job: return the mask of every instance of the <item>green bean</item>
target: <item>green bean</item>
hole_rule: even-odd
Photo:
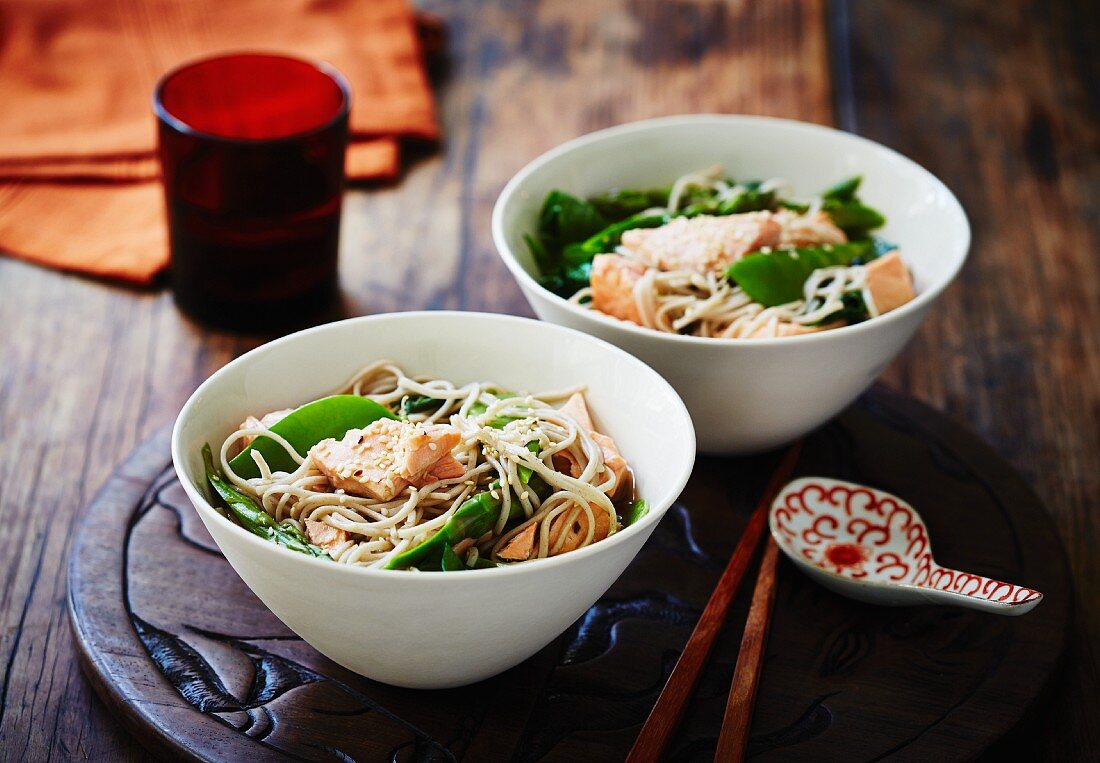
[[[394,557],[385,565],[385,569],[404,569],[441,559],[445,552],[443,548],[452,546],[468,538],[476,539],[493,529],[500,516],[502,501],[499,482],[492,482],[488,491],[477,494],[466,501],[459,507],[444,526],[431,537],[401,554]]]
[[[279,524],[248,495],[241,492],[221,477],[214,466],[211,448],[207,443],[202,450],[207,480],[216,493],[221,498],[232,515],[243,528],[260,537],[294,551],[316,557],[330,558],[324,550],[310,543],[297,527],[291,524]]]

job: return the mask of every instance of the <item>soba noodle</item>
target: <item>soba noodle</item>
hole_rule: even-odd
[[[540,220],[553,220],[573,209],[587,209],[590,218],[606,212],[610,226],[581,240],[562,240],[557,232],[568,227],[560,222],[540,230],[541,244],[532,252],[543,265],[545,284],[569,300],[656,331],[701,337],[736,338],[771,338],[826,329],[876,317],[913,298],[911,278],[891,245],[867,235],[886,219],[857,199],[860,178],[848,179],[816,197],[796,199],[788,182],[778,177],[757,183],[738,183],[725,179],[721,166],[680,176],[664,191],[617,190],[585,200],[554,190],[547,198]],[[783,299],[792,298],[801,284],[801,297],[782,304],[776,298],[761,304],[733,279],[734,264],[750,255],[780,254],[796,259],[808,251],[823,266],[798,276],[805,281],[784,280]],[[888,303],[878,305],[868,263],[882,256],[878,281],[888,295]],[[628,216],[619,205],[639,200],[664,202]],[[769,265],[773,280],[782,280],[780,268]],[[587,221],[574,211],[573,228]],[[844,244],[846,257],[834,248]]]
[[[514,395],[486,382],[458,386],[444,379],[409,376],[395,363],[381,360],[362,369],[335,393],[364,396],[401,415],[412,398],[430,398],[439,402],[436,408],[401,417],[416,428],[445,422],[458,431],[460,440],[450,453],[462,466],[461,475],[406,487],[389,501],[333,489],[312,450],[302,453],[266,426],[245,426],[224,439],[218,455],[222,472],[231,484],[250,497],[277,522],[288,522],[305,532],[307,522],[321,522],[348,535],[326,549],[338,563],[379,567],[434,535],[471,496],[487,491],[503,503],[492,531],[454,546],[469,567],[482,560],[500,561],[500,549],[534,525],[537,541],[529,558],[542,558],[561,552],[568,539],[567,528],[582,528],[578,547],[598,541],[599,514],[607,515],[606,534],[612,534],[621,526],[611,496],[617,492],[620,478],[606,462],[600,443],[570,413],[557,407],[583,389],[578,387],[532,395]],[[272,471],[258,450],[249,451],[259,469],[259,477],[245,478],[234,472],[229,462],[244,443],[262,435],[282,447],[298,467],[290,472]],[[541,498],[530,475],[537,475],[545,485]],[[572,470],[562,471],[561,464],[575,465]]]

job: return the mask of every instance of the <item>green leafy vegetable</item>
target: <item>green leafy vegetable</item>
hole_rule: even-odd
[[[410,414],[426,412],[438,408],[444,401],[438,398],[418,395],[404,398],[399,408],[399,417],[406,420]]]
[[[830,217],[835,225],[843,230],[852,239],[865,237],[869,231],[881,227],[886,221],[884,216],[876,210],[857,201],[839,201],[830,199],[825,201],[822,206],[822,210]]]
[[[608,225],[608,221],[592,204],[559,190],[553,190],[547,195],[540,213],[539,235],[542,242],[548,249],[561,248],[566,244],[585,239]]]
[[[647,503],[644,499],[639,499],[632,502],[627,508],[622,517],[622,523],[624,527],[631,526],[647,514],[649,510]]]
[[[862,177],[858,175],[838,182],[822,193],[822,198],[826,200],[850,201],[854,199],[857,191],[862,181]]]
[[[871,239],[875,257],[880,257],[891,251],[898,249],[898,245],[876,236],[872,236]]]
[[[606,227],[588,238],[574,248],[570,248],[567,255],[576,260],[583,258],[589,262],[596,254],[610,252],[620,243],[622,235],[625,231],[638,228],[649,228],[658,227],[667,223],[671,217],[663,213],[649,215],[637,214]]]
[[[863,179],[859,175],[839,182],[822,193],[822,209],[832,220],[835,225],[844,230],[850,239],[865,238],[869,232],[885,224],[885,217],[876,210],[861,203],[856,193]]]
[[[587,200],[607,219],[617,221],[654,207],[662,207],[667,205],[671,187],[641,190],[633,189],[614,189],[606,193],[591,197]]]
[[[450,545],[444,545],[440,565],[442,571],[459,571],[467,569],[463,562]]]
[[[320,441],[329,438],[342,438],[349,429],[365,427],[379,418],[396,418],[389,410],[376,402],[357,395],[335,395],[311,402],[288,414],[268,429],[287,440],[302,455]],[[260,436],[240,454],[230,461],[230,466],[236,474],[244,478],[259,477],[259,470],[251,456],[252,450],[261,453],[272,471],[293,471],[297,466],[283,447],[270,438]]]
[[[324,550],[309,543],[307,538],[292,524],[279,524],[250,497],[223,479],[214,465],[211,448],[208,444],[203,447],[202,452],[207,480],[215,492],[224,502],[230,513],[242,527],[260,537],[294,551],[316,557],[330,558]]]
[[[867,240],[844,244],[776,251],[769,253],[760,252],[747,255],[729,267],[727,277],[738,284],[751,298],[767,307],[785,304],[802,298],[805,281],[816,269],[848,264],[855,258],[873,258],[873,248]]]
[[[776,195],[774,191],[761,192],[757,189],[749,189],[741,192],[736,196],[719,204],[714,214],[722,215],[739,214],[757,211],[771,210],[776,207]]]
[[[538,238],[529,234],[524,234],[523,238],[528,247],[531,252],[537,266],[542,273],[548,273],[554,270],[558,266],[554,258],[551,254]]]
[[[870,315],[861,292],[849,292],[841,295],[842,308],[826,316],[820,320],[810,325],[815,326],[822,326],[842,319],[848,326],[869,319]]]
[[[739,183],[740,190],[734,197],[723,199],[717,189],[687,187],[679,200],[679,208],[672,212],[648,212],[654,208],[667,206],[671,188],[639,189],[619,188],[582,200],[558,190],[549,193],[540,212],[538,235],[525,237],[541,273],[539,280],[544,287],[566,298],[590,284],[591,262],[595,255],[613,251],[621,242],[623,233],[631,229],[660,227],[677,217],[694,217],[700,215],[727,215],[784,208],[803,214],[809,211],[811,205],[779,198],[774,190],[762,191],[759,180]],[[841,181],[823,192],[821,208],[852,241],[869,239],[869,233],[886,223],[883,214],[859,201],[858,192],[862,178],[855,176]],[[786,294],[792,293],[785,285],[776,290]],[[872,256],[883,251],[876,242]]]

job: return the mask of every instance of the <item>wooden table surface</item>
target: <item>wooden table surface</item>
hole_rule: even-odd
[[[436,71],[446,139],[441,151],[418,161],[399,185],[349,195],[341,247],[345,310],[348,315],[420,308],[455,308],[531,314],[494,252],[489,235],[489,214],[496,195],[511,174],[536,154],[570,137],[614,123],[667,114],[709,111],[755,113],[831,122],[900,150],[937,174],[960,197],[975,230],[970,262],[885,378],[889,383],[967,423],[1006,456],[1045,498],[1065,543],[1077,586],[1078,611],[1066,672],[1048,705],[1011,748],[1042,760],[1096,759],[1100,751],[1100,469],[1100,138],[1096,12],[1084,3],[921,2],[721,2],[717,0],[493,1],[429,0],[423,6],[443,17],[450,32],[449,63]],[[194,387],[212,371],[261,340],[208,331],[181,318],[164,291],[136,292],[0,258],[0,662],[0,759],[146,759],[145,753],[109,716],[78,671],[65,611],[65,563],[77,514],[125,453],[175,414]]]

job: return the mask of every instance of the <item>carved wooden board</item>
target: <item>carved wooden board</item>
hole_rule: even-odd
[[[200,759],[434,760],[621,760],[670,671],[777,456],[732,460],[700,457],[692,481],[645,548],[607,595],[562,637],[524,664],[496,678],[463,689],[429,692],[393,688],[361,678],[326,660],[282,625],[247,589],[214,547],[170,469],[167,431],[148,439],[116,472],[87,510],[77,531],[69,575],[70,613],[87,676],[129,729],[153,751]],[[752,731],[750,756],[761,761],[795,760],[954,759],[975,757],[1014,727],[1041,694],[1063,651],[1071,591],[1063,550],[1039,500],[1011,469],[976,438],[924,406],[877,389],[808,439],[797,473],[826,475],[871,484],[906,498],[924,514],[940,562],[1033,587],[1047,596],[1034,613],[1013,619],[948,608],[879,609],[836,597],[782,562],[775,614]],[[743,623],[749,584],[741,594],[672,750],[672,760],[711,759]]]

